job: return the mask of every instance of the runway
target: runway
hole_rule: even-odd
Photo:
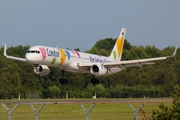
[[[159,102],[157,103],[166,102],[172,102],[172,99],[170,98],[144,98],[146,99],[142,98],[122,98],[118,99],[33,99],[29,100],[31,99],[14,100],[1,100],[0,103],[4,103],[15,104],[17,103],[22,104],[43,104],[41,103],[48,104],[81,104],[79,103],[84,104],[94,104],[92,103],[99,104],[113,104],[130,103],[150,103]]]

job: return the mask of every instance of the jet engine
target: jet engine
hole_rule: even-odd
[[[37,76],[44,76],[49,74],[50,72],[50,70],[48,66],[44,65],[34,65],[34,72],[35,72]]]
[[[101,76],[107,74],[108,72],[107,68],[105,66],[98,64],[96,64],[90,67],[90,71],[93,75],[97,76]]]

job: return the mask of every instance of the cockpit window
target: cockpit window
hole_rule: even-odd
[[[28,50],[27,53],[35,53],[40,54],[40,51],[36,50]]]

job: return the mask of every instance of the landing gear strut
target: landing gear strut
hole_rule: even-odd
[[[64,77],[64,70],[61,70],[61,77],[59,77],[59,81],[63,86],[63,84],[67,84],[68,82],[69,81],[65,78]]]
[[[91,83],[95,85],[95,84],[99,84],[99,80],[93,75],[93,78],[91,79]]]

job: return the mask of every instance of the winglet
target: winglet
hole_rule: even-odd
[[[178,47],[178,43],[174,51],[174,52],[171,56],[167,56],[167,58],[174,57],[176,54]]]
[[[27,62],[28,61],[24,58],[15,57],[11,56],[8,56],[6,52],[6,43],[4,46],[4,56],[9,59],[21,61],[23,62]]]
[[[6,43],[4,46],[4,56],[7,56],[6,51]]]
[[[172,56],[175,56],[178,48],[178,43],[177,45],[174,52]]]

